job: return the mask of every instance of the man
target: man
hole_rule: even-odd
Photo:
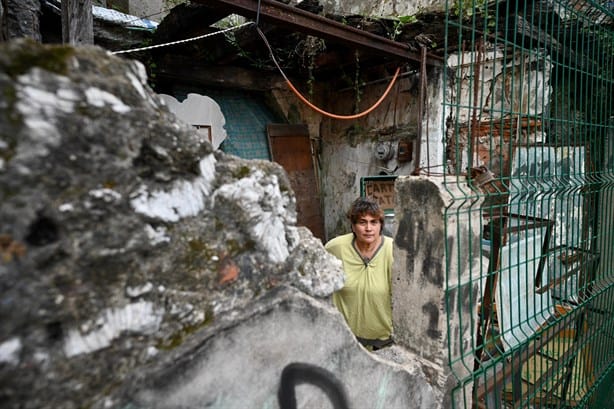
[[[342,261],[345,274],[345,287],[333,294],[333,301],[360,342],[369,349],[376,350],[392,343],[391,273],[393,262],[393,239],[383,235],[384,214],[377,202],[370,198],[360,197],[353,202],[348,212],[352,232],[332,239],[325,245],[326,249]]]

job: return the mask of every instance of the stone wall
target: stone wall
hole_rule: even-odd
[[[0,272],[2,278],[0,314],[0,397],[7,407],[67,407],[96,406],[140,368],[180,345],[186,336],[217,321],[218,317],[246,305],[277,286],[293,286],[314,297],[326,297],[343,283],[339,264],[306,229],[296,227],[295,200],[286,175],[278,165],[263,161],[248,162],[215,151],[201,135],[175,118],[162,101],[146,84],[145,69],[140,63],[111,56],[104,49],[46,46],[23,40],[3,44],[0,54],[0,90],[5,97],[0,105]]]
[[[295,199],[284,171],[269,161],[246,161],[218,152],[191,127],[179,121],[147,84],[142,64],[111,55],[97,47],[46,46],[23,39],[0,46],[0,92],[7,97],[0,104],[0,398],[5,408],[104,408],[279,407],[291,388],[280,381],[293,368],[296,398],[300,407],[321,408],[342,396],[350,408],[445,408],[447,404],[440,378],[441,364],[398,345],[370,354],[355,340],[339,313],[331,306],[329,295],[343,285],[341,266],[306,229],[296,227]],[[406,338],[400,326],[402,346]]]

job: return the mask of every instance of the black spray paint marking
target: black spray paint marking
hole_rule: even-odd
[[[282,370],[280,385],[278,391],[278,402],[281,409],[297,409],[297,405],[295,391],[295,386],[302,383],[308,383],[319,387],[327,396],[332,404],[334,409],[349,409],[348,403],[344,388],[341,382],[330,372],[320,367],[305,363],[290,363]]]

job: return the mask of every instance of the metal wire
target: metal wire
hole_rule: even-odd
[[[149,50],[164,47],[176,45],[198,40],[226,33],[227,32],[236,30],[249,25],[253,25],[253,22],[247,22],[242,24],[225,29],[212,33],[202,35],[185,39],[174,41],[166,43],[132,49],[116,51],[111,52],[111,54],[120,54],[136,52]]]
[[[609,398],[614,362],[614,208],[614,46],[614,12],[593,1],[567,2],[556,0],[547,4],[540,2],[498,2],[495,8],[480,2],[454,2],[447,5],[446,48],[448,66],[444,73],[444,127],[448,173],[444,176],[445,184],[458,186],[462,192],[446,210],[446,234],[463,243],[463,251],[446,253],[446,308],[449,332],[455,327],[472,328],[466,333],[448,333],[448,366],[458,381],[452,399],[454,408],[585,408],[608,409],[613,407]],[[480,244],[467,239],[467,226],[457,226],[462,211],[481,224]],[[465,290],[466,298],[453,297]],[[469,271],[462,270],[469,260]]]

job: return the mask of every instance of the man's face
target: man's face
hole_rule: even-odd
[[[366,214],[359,217],[357,221],[352,226],[353,231],[356,236],[356,240],[362,243],[370,244],[376,241],[380,235],[381,231],[381,224],[379,218]]]

